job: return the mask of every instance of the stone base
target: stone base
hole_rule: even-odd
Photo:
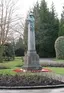
[[[24,64],[23,69],[30,70],[41,70],[42,68],[39,63],[39,57],[37,53],[35,52],[37,51],[28,51],[24,58]]]

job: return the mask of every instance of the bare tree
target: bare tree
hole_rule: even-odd
[[[16,19],[15,20],[14,15],[15,9],[14,11],[15,3],[12,1],[14,0],[0,0],[0,45],[3,44],[5,44],[6,40],[7,42],[8,35],[11,31],[11,29],[10,28],[13,23]],[[13,20],[13,18],[14,18],[14,19]]]
[[[14,4],[13,0],[0,0],[0,46],[1,46],[2,46],[9,40],[9,36],[12,37],[11,33],[15,30],[15,27],[14,27],[17,23],[18,19],[19,18],[15,17],[15,2]],[[2,51],[0,54],[2,57],[2,53],[3,53]],[[1,51],[1,47],[0,48],[0,52]],[[19,31],[18,29],[17,31]],[[1,57],[0,56],[0,58],[1,58]]]
[[[22,17],[17,16],[17,22],[16,20],[14,24],[12,24],[11,29],[14,34],[16,34],[15,37],[16,38],[17,36],[17,38],[22,37],[23,39],[24,35],[23,36],[24,28],[24,21]],[[18,36],[19,36],[20,37],[18,37]]]

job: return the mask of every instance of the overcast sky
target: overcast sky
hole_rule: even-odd
[[[24,17],[25,18],[29,9],[32,8],[37,1],[37,0],[19,0],[17,5],[18,5],[19,12],[17,12],[23,16],[21,17]],[[55,7],[57,14],[58,12],[59,18],[62,10],[62,6],[64,5],[64,0],[46,0],[47,3],[49,8],[50,8],[52,1],[54,2]],[[42,1],[40,0],[38,0],[38,2]]]

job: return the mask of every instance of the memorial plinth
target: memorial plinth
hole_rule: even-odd
[[[40,70],[41,68],[40,64],[39,63],[39,57],[37,53],[36,54],[35,43],[35,28],[34,24],[35,20],[33,15],[34,14],[30,13],[27,19],[28,23],[28,49],[27,53],[24,58],[24,64],[23,69],[32,70]]]

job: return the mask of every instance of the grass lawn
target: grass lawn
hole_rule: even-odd
[[[16,68],[10,69],[0,69],[0,74],[7,75],[5,74],[12,75],[16,75],[17,73],[13,71],[14,69],[18,68],[17,69],[21,67],[16,67]],[[64,75],[64,68],[54,67],[43,67],[51,70],[53,71],[51,72],[55,72],[53,73]]]
[[[22,67],[23,63],[21,57],[16,57],[14,61],[8,61],[10,62],[7,61],[6,63],[6,61],[2,63],[0,63],[0,67],[6,67],[7,69],[2,68],[4,69],[0,69],[0,74],[7,75],[5,74],[11,75],[15,75],[17,73],[13,71],[13,70],[17,68],[17,69]]]
[[[0,69],[0,75],[15,75],[18,74],[11,69]]]
[[[21,67],[23,64],[21,57],[16,57],[14,61],[8,61],[10,62],[7,61],[6,63],[6,61],[2,63],[0,63],[0,67],[1,66],[9,68]]]
[[[64,75],[64,68],[58,67],[43,67],[46,68],[53,70],[52,71],[58,74],[60,74]]]

